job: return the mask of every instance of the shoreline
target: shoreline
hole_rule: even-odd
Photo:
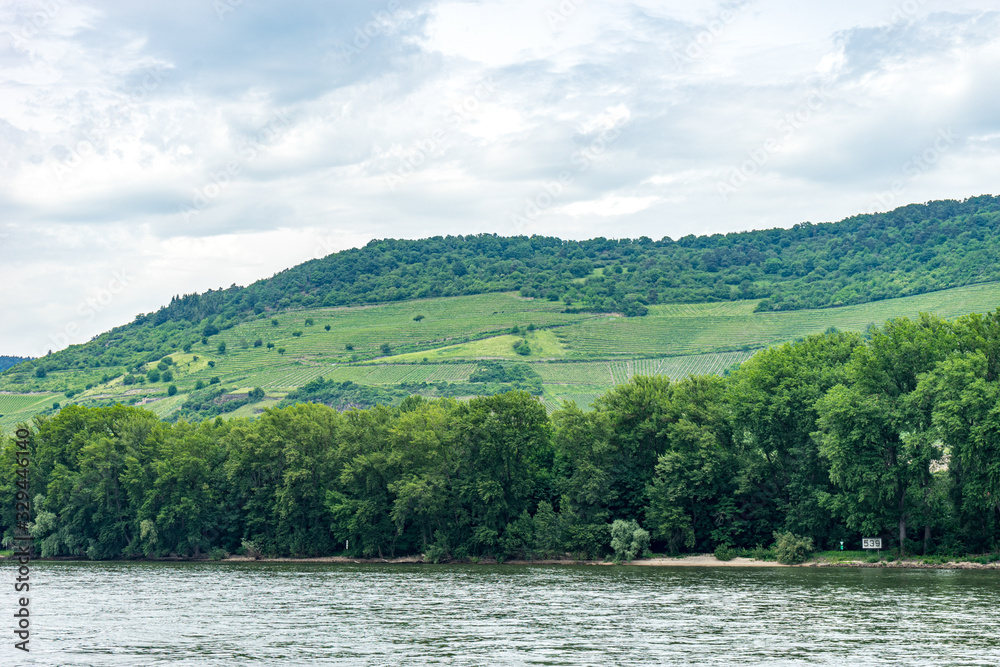
[[[853,560],[836,561],[821,559],[792,565],[741,557],[726,561],[720,561],[711,554],[693,554],[679,557],[657,557],[633,560],[619,565],[639,567],[781,568],[796,567],[802,568],[817,567],[904,569],[976,569],[995,570],[1000,569],[1000,560],[986,564],[968,561],[950,561],[943,563],[925,563],[918,559],[869,562]],[[103,562],[125,562],[244,563],[265,563],[394,565],[435,564],[419,556],[408,556],[389,559],[381,558],[355,558],[340,556],[331,556],[300,558],[291,557],[255,558],[244,556],[230,556],[223,559],[181,557],[147,558]],[[499,564],[506,565],[572,565],[611,566],[616,564],[609,561],[571,559],[512,559]],[[439,564],[446,565],[497,565],[496,559],[483,559],[476,562],[466,561],[453,561]],[[86,559],[67,557],[37,558],[33,562],[87,562]]]

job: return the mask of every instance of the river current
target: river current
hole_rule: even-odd
[[[912,570],[825,568],[745,568],[474,565],[355,565],[248,563],[81,563],[32,563],[30,654],[13,649],[11,615],[4,654],[9,664],[56,665],[914,665],[1000,665],[1000,571]]]

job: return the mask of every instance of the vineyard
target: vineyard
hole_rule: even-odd
[[[749,358],[758,349],[832,328],[856,332],[891,318],[929,312],[946,317],[994,310],[1000,303],[1000,283],[991,283],[860,305],[820,310],[755,313],[756,301],[650,306],[646,317],[562,313],[562,303],[520,298],[510,293],[432,299],[367,307],[331,308],[287,312],[242,324],[195,345],[189,353],[172,353],[171,381],[125,386],[122,376],[102,384],[99,369],[53,372],[44,382],[52,391],[42,394],[0,394],[0,426],[8,433],[13,425],[53,406],[92,401],[157,399],[143,404],[162,416],[172,413],[198,384],[216,383],[237,394],[260,386],[267,394],[267,401],[232,414],[248,416],[316,378],[374,386],[467,381],[479,358],[529,362],[543,379],[543,401],[551,411],[567,398],[587,407],[598,395],[638,374],[661,375],[677,380],[691,374],[720,374]],[[513,350],[518,342],[527,341],[531,354],[521,355]],[[179,395],[167,398],[168,384],[177,385]],[[88,391],[80,383],[93,384]]]
[[[30,421],[31,416],[42,410],[51,408],[53,402],[61,400],[58,394],[47,393],[26,395],[10,394],[0,394],[0,432],[8,432],[15,428],[17,423]]]
[[[556,333],[568,347],[568,357],[590,357],[631,356],[643,354],[687,355],[764,347],[810,334],[820,333],[832,327],[847,331],[863,331],[868,325],[878,325],[889,319],[902,316],[914,317],[921,312],[930,312],[943,317],[953,317],[973,312],[988,312],[1000,305],[1000,283],[989,283],[891,300],[838,308],[767,313],[754,313],[755,301],[653,306],[647,316],[641,318],[599,317],[558,329]]]

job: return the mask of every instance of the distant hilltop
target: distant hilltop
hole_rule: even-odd
[[[24,361],[28,361],[32,359],[31,357],[2,356],[1,356],[0,357],[0,373]]]

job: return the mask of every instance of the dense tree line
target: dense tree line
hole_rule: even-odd
[[[857,304],[1000,279],[1000,197],[980,196],[961,201],[946,200],[906,206],[887,213],[855,216],[836,223],[802,223],[790,228],[672,239],[592,239],[578,242],[539,236],[502,237],[492,234],[440,237],[418,240],[381,240],[305,263],[249,285],[174,297],[167,306],[94,339],[17,368],[27,381],[33,373],[76,368],[94,382],[119,375],[262,313],[297,308],[361,304],[517,290],[521,295],[564,303],[570,311],[619,312],[636,317],[645,313],[651,304],[760,299],[759,310],[788,310]]]
[[[433,558],[545,556],[566,553],[595,556],[609,552],[612,525],[619,526],[619,543],[648,530],[655,551],[678,552],[770,545],[776,533],[792,533],[829,549],[843,539],[856,547],[861,536],[881,536],[905,551],[946,554],[1000,550],[1000,312],[948,321],[929,316],[894,320],[864,336],[833,331],[763,351],[726,377],[690,377],[682,381],[640,376],[600,397],[590,412],[569,403],[549,416],[534,396],[519,390],[469,400],[408,398],[398,406],[343,411],[310,402],[269,410],[257,419],[167,424],[142,409],[120,406],[98,408],[68,407],[52,417],[37,417],[30,444],[36,516],[33,531],[45,555],[83,555],[100,558],[203,554],[212,550],[303,556],[341,553],[384,557],[421,553]],[[8,442],[3,453],[6,493],[14,497],[14,449]],[[5,538],[12,536],[12,505],[0,515]],[[489,368],[482,379],[511,379],[501,368]]]

